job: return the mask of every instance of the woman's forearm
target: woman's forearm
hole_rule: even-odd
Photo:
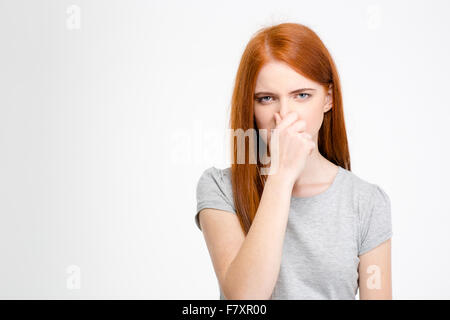
[[[278,277],[281,261],[283,245],[289,212],[290,202],[293,184],[280,173],[269,176],[266,182],[258,208],[254,219],[246,237],[238,253],[228,268],[225,278],[224,284],[222,289],[226,299],[269,299],[272,293]]]

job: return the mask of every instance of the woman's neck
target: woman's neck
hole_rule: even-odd
[[[338,169],[336,165],[321,155],[317,147],[316,147],[308,158],[306,162],[305,166],[301,174],[295,182],[293,189],[295,190],[300,188],[303,186],[325,184],[332,182]]]

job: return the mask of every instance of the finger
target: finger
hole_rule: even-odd
[[[278,126],[278,124],[279,124],[281,120],[280,116],[277,112],[274,114],[275,118],[276,126]]]
[[[309,133],[305,132],[300,132],[302,133],[298,133],[300,137],[301,137],[305,140],[307,141],[305,142],[313,148],[315,148],[316,144],[314,140],[312,140],[312,136]]]
[[[316,147],[315,143],[313,142],[312,141],[311,148],[309,154],[312,154],[313,151]]]
[[[310,134],[306,132],[300,132],[300,136],[301,135],[306,139],[310,141],[312,141],[312,138],[311,134]]]
[[[277,129],[283,129],[289,126],[295,121],[297,120],[298,116],[299,115],[295,112],[289,112],[280,122],[278,127],[277,125]]]
[[[304,132],[306,129],[306,121],[304,120],[298,120],[292,124],[289,128],[291,130],[295,132]]]

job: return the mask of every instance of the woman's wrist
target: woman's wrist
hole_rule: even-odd
[[[288,188],[288,190],[292,190],[295,180],[290,173],[279,170],[275,173],[269,174],[266,183],[270,180],[274,183],[284,187]]]

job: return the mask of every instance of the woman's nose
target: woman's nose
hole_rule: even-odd
[[[285,100],[280,102],[280,108],[279,112],[282,119],[286,117],[285,116],[290,112],[295,110],[294,109],[292,105],[291,105],[289,101]]]

